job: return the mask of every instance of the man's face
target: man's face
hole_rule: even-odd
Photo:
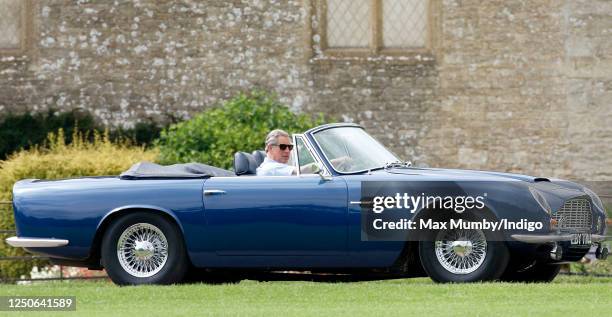
[[[268,150],[267,156],[273,160],[285,164],[287,163],[290,157],[291,151],[288,146],[281,146],[284,145],[292,145],[290,138],[284,136],[280,136],[277,140],[277,145],[271,145]],[[285,149],[281,151],[281,147],[285,147]]]

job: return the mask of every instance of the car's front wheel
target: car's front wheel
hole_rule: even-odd
[[[160,215],[143,212],[134,212],[118,218],[110,225],[103,238],[101,252],[102,262],[111,280],[119,285],[158,284],[171,284],[181,281],[188,267],[186,252],[181,233],[174,223],[170,222]]]
[[[419,243],[420,258],[424,269],[433,281],[440,282],[470,282],[494,280],[499,278],[504,271],[508,263],[509,257],[508,251],[503,241],[490,241],[482,230],[476,229],[465,230],[461,229],[443,230],[432,232],[428,239]]]

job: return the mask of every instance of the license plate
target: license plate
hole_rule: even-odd
[[[576,234],[572,234],[571,237],[571,245],[588,245],[592,244],[591,235],[590,233],[580,233]]]

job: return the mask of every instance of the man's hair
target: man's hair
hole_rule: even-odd
[[[265,149],[266,153],[269,145],[278,145],[278,138],[281,136],[290,137],[288,133],[286,131],[279,129],[275,129],[268,133],[268,134],[265,141]]]

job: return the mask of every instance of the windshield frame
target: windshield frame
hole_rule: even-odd
[[[324,160],[329,170],[333,171],[336,175],[348,175],[359,174],[375,170],[384,168],[384,165],[367,169],[359,170],[351,172],[341,172],[335,169],[335,168],[328,157],[315,137],[315,134],[326,130],[340,128],[358,128],[362,130],[369,136],[377,143],[395,157],[399,161],[399,157],[385,146],[379,141],[368,133],[363,127],[357,124],[351,123],[334,123],[320,126],[309,130],[304,133],[308,138],[312,144],[316,145],[316,150]]]
[[[299,137],[304,144],[306,149],[312,156],[316,164],[321,164],[322,168],[322,172],[324,176],[331,176],[332,174],[328,168],[323,162],[324,160],[320,157],[318,152],[314,148],[305,134],[292,134],[292,141],[295,147],[295,151],[292,151],[293,165],[297,171],[297,176],[302,176],[300,169],[299,155],[298,150],[297,141]],[[303,174],[306,175],[317,175],[316,174]]]

